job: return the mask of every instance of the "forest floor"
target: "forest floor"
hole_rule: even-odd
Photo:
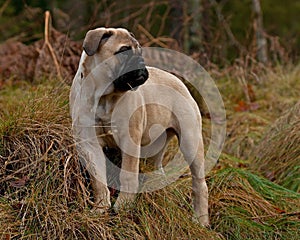
[[[7,81],[0,89],[0,239],[288,239],[300,239],[300,124],[298,115],[285,123],[286,128],[280,128],[279,134],[276,120],[292,111],[300,112],[294,107],[299,100],[300,86],[300,66],[282,67],[278,66],[255,75],[242,75],[226,74],[216,80],[218,86],[224,101],[227,115],[227,138],[219,162],[207,176],[211,227],[204,228],[192,221],[191,196],[191,176],[187,173],[174,183],[163,189],[150,193],[139,194],[134,209],[116,214],[97,215],[91,212],[89,184],[87,175],[80,165],[72,139],[68,100],[70,87],[55,80],[44,79],[37,83],[29,83],[24,81],[14,82]],[[206,144],[209,138],[209,119],[203,118],[203,131]],[[261,167],[268,160],[267,169]],[[275,138],[267,139],[275,134]]]

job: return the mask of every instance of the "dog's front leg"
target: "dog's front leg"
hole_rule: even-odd
[[[110,198],[110,194],[109,190],[107,186],[106,167],[106,163],[105,156],[102,150],[99,146],[96,145],[92,147],[91,141],[87,149],[93,151],[89,151],[89,156],[87,164],[87,170],[89,171],[90,175],[91,183],[93,191],[94,203],[92,211],[99,213],[103,213],[108,210],[111,206]]]
[[[92,189],[93,187],[94,202],[93,211],[96,212],[103,213],[111,206],[110,199],[110,193],[108,188],[107,187],[103,182],[98,180],[97,178],[92,175],[91,177]]]
[[[88,113],[80,115],[78,113],[78,118],[73,119],[73,132],[79,152],[81,162],[85,166],[88,171],[90,175],[93,190],[94,202],[94,206],[93,210],[101,213],[107,210],[111,206],[110,199],[110,193],[107,187],[106,168],[106,159],[102,149],[97,141],[97,137],[94,125],[92,120],[88,121],[87,122],[87,118],[83,118],[82,116],[88,116]]]
[[[114,206],[115,211],[118,211],[123,208],[130,207],[134,201],[135,200],[135,196],[138,191],[139,185],[138,177],[139,171],[139,158],[131,156],[123,152],[122,157],[122,168],[120,174],[120,192],[116,202]]]

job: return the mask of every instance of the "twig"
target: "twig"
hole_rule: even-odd
[[[161,18],[161,23],[157,36],[159,36],[163,35],[163,31],[165,30],[165,26],[167,22],[167,18],[168,18],[170,14],[171,8],[170,6],[166,5],[167,8],[165,12]]]
[[[43,161],[45,161],[45,160],[47,157],[48,152],[50,151],[53,146],[54,142],[52,140],[50,145],[44,154],[40,158],[35,161],[32,162],[17,170],[11,174],[0,180],[0,183],[7,181],[8,181],[14,178],[15,175],[27,169],[33,165],[35,165]]]
[[[11,0],[6,0],[0,9],[0,17],[1,17],[3,13],[9,4]]]
[[[51,16],[49,11],[46,11],[45,14],[45,30],[44,28],[45,41],[44,46],[45,44],[48,48],[50,52],[50,53],[55,65],[58,77],[61,81],[62,78],[60,68],[54,51],[51,45],[49,40],[50,30],[49,28],[51,28],[50,24]]]
[[[166,48],[167,48],[169,47],[158,39],[160,38],[156,38],[151,35],[144,27],[139,24],[138,25],[138,29],[145,34],[146,38],[147,36],[150,41],[150,43],[155,43],[161,47]]]
[[[251,99],[249,93],[248,85],[246,79],[245,80],[245,75],[244,71],[242,67],[237,67],[238,71],[239,69],[240,75],[238,78],[238,80],[243,90],[248,104],[252,103],[251,102]]]
[[[67,167],[69,162],[72,157],[72,155],[69,155],[66,161],[65,160],[64,169],[64,182],[63,180],[65,191],[65,196],[69,196],[68,190],[67,179]]]
[[[223,25],[224,29],[232,44],[237,47],[240,51],[242,53],[246,52],[246,50],[244,46],[240,44],[238,40],[235,37],[229,25],[225,19],[224,15],[223,15],[219,5],[216,0],[210,0],[210,2],[215,9],[216,14],[220,23]]]
[[[252,217],[248,217],[248,219],[256,219],[265,218],[279,216],[300,216],[300,212],[290,212],[286,213],[273,214],[258,216]]]

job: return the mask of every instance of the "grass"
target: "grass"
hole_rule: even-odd
[[[300,101],[295,106],[273,124],[265,134],[259,145],[254,148],[252,153],[253,163],[252,168],[263,173],[268,178],[286,187],[295,191],[300,192],[300,141],[300,123],[299,119],[300,115]]]
[[[233,239],[293,239],[295,233],[299,234],[299,222],[297,216],[299,208],[299,195],[280,186],[270,182],[248,171],[234,168],[225,168],[214,175],[210,182],[210,191],[211,201],[210,205],[212,209],[212,222],[216,223],[213,226],[216,230],[221,231],[226,238]]]
[[[284,182],[276,181],[265,177],[262,170],[254,167],[256,163],[250,159],[256,146],[264,146],[266,133],[271,123],[287,109],[295,104],[298,98],[299,68],[295,67],[290,72],[280,69],[275,70],[265,75],[261,83],[253,83],[259,110],[240,112],[235,111],[235,107],[239,100],[245,97],[239,82],[233,77],[221,79],[218,83],[225,100],[228,117],[228,137],[219,163],[207,178],[210,197],[209,201],[211,228],[204,228],[192,221],[191,194],[191,177],[188,173],[174,183],[158,191],[138,195],[134,209],[116,214],[112,212],[101,215],[90,212],[92,197],[88,175],[80,165],[71,134],[68,104],[69,86],[57,86],[55,81],[45,81],[39,84],[20,83],[16,85],[8,86],[0,91],[0,239],[300,239],[300,194],[293,188],[288,189]],[[259,151],[266,154],[260,160],[259,166],[271,155],[266,147],[261,147]],[[299,159],[296,155],[290,154],[291,167],[299,167]],[[283,144],[283,139],[274,134],[279,148]],[[296,145],[285,152],[289,154],[291,149],[300,150]],[[294,136],[299,137],[299,131],[294,131]],[[278,159],[277,155],[272,155],[272,159]],[[299,186],[299,182],[293,182],[294,186]],[[172,147],[168,153],[172,155]],[[236,94],[232,95],[235,89]]]

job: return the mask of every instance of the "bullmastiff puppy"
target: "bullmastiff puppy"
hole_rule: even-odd
[[[84,163],[91,176],[94,199],[94,208],[102,213],[111,207],[110,194],[107,184],[107,163],[103,148],[120,148],[122,155],[122,160],[119,178],[120,184],[120,192],[113,208],[117,211],[134,201],[134,197],[139,190],[139,159],[143,157],[152,162],[163,173],[162,164],[165,148],[172,137],[177,136],[182,154],[190,167],[192,178],[192,185],[194,218],[203,225],[209,225],[208,210],[208,191],[205,179],[204,166],[204,150],[202,137],[201,116],[197,105],[184,84],[172,74],[156,68],[146,67],[142,55],[142,48],[132,34],[123,28],[98,28],[87,32],[83,44],[83,50],[77,72],[73,80],[70,95],[70,104],[73,132]]]

